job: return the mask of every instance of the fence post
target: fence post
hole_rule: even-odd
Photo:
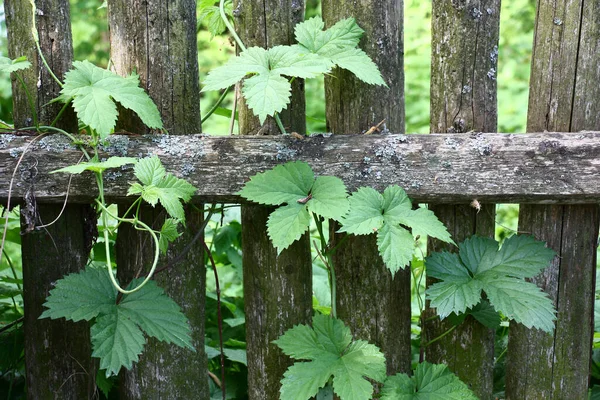
[[[135,70],[140,76],[142,84],[158,107],[166,130],[173,135],[199,133],[201,129],[200,119],[196,27],[196,4],[195,0],[149,1],[108,0],[108,11],[111,46],[111,59],[118,74],[125,75]],[[205,275],[204,258],[201,243],[194,245],[181,262],[175,265],[168,265],[192,239],[201,225],[203,216],[186,207],[186,226],[181,237],[169,249],[167,256],[160,259],[170,267],[156,274],[155,279],[160,287],[181,306],[191,325],[193,342],[196,352],[163,343],[150,338],[138,363],[129,371],[121,371],[120,394],[122,398],[209,398],[206,354],[204,350],[205,298]],[[119,278],[123,284],[133,278],[141,266],[148,266],[153,249],[150,239],[125,223],[119,229],[116,246]],[[147,133],[146,129],[137,118],[129,113],[121,112],[119,123],[121,128],[138,133]],[[164,210],[145,207],[142,211],[143,219],[159,228],[165,216]],[[195,162],[191,155],[181,154],[190,157],[190,164]]]
[[[520,205],[519,230],[533,234],[537,239],[546,241],[558,254],[549,268],[533,280],[553,298],[558,311],[555,332],[551,334],[527,329],[521,325],[511,323],[509,337],[506,379],[506,399],[587,399],[592,338],[595,289],[596,253],[600,214],[598,205]],[[556,1],[541,0],[538,5],[531,74],[527,130],[572,131],[600,129],[600,71],[597,67],[600,63],[600,4],[596,1]]]
[[[248,369],[248,394],[250,400],[278,399],[280,384],[283,374],[292,361],[271,342],[295,325],[312,321],[312,277],[309,235],[305,235],[278,256],[266,233],[267,218],[272,209],[260,206],[242,205],[242,218],[243,273]],[[258,0],[239,0],[234,2],[237,30],[246,47],[258,46],[267,48],[294,43],[294,25],[304,19],[304,1]],[[304,94],[304,81],[297,79],[293,85],[291,103],[288,110],[281,114],[283,124],[289,132],[293,131],[303,134],[305,129]],[[239,122],[240,133],[244,135],[261,134],[279,134],[279,129],[270,117],[263,128],[247,108],[240,96]]]
[[[322,4],[324,19],[328,28],[343,18],[353,17],[365,32],[359,45],[377,64],[389,88],[362,83],[346,70],[336,69],[333,77],[325,79],[327,124],[329,130],[335,134],[346,134],[365,131],[385,119],[381,129],[387,129],[395,133],[403,133],[405,129],[404,103],[403,44],[402,40],[403,20],[403,0],[375,1],[325,0]],[[375,235],[365,236],[351,236],[332,254],[336,268],[338,317],[348,324],[356,337],[374,343],[380,347],[386,356],[388,374],[411,371],[411,313],[410,266],[397,272],[393,278],[379,255]],[[330,232],[333,241],[332,246],[341,241],[345,234],[335,234],[339,226],[332,222]]]
[[[33,195],[21,208],[22,231],[27,232],[22,238],[22,249],[25,346],[25,359],[27,371],[27,396],[32,399],[76,399],[92,397],[95,390],[96,363],[92,360],[88,322],[73,323],[62,320],[37,319],[43,311],[43,304],[55,281],[70,273],[78,271],[85,266],[92,243],[96,223],[95,214],[89,205],[67,205],[62,212],[62,205],[35,204],[35,189]],[[50,124],[60,109],[60,105],[46,106],[48,102],[58,96],[60,88],[45,69],[37,55],[31,31],[32,17],[31,4],[27,1],[5,1],[9,46],[9,55],[13,58],[25,55],[33,64],[32,68],[23,72],[24,81],[33,101],[35,110],[31,109],[24,90],[18,80],[13,80],[14,123],[16,128],[35,125],[34,111],[40,124]],[[42,51],[55,74],[62,79],[64,74],[71,66],[73,56],[69,4],[68,0],[36,1],[36,23]],[[77,121],[70,111],[56,125],[70,132],[77,132]],[[33,229],[33,223],[37,226],[50,223],[60,215],[59,220],[43,229]],[[36,161],[25,156],[24,163],[32,165]],[[30,183],[34,189],[35,176]],[[35,211],[28,214],[28,208]]]
[[[500,12],[500,0],[453,2],[434,0],[432,14],[431,120],[430,124],[431,132],[465,133],[470,131],[495,132],[497,128],[496,76]],[[494,332],[470,317],[453,332],[425,348],[425,358],[430,362],[447,364],[482,400],[491,399],[493,387]],[[468,205],[429,205],[447,228],[457,243],[476,233],[485,236],[494,237],[495,204],[483,204],[480,211]],[[428,343],[441,335],[453,325],[433,318],[424,324],[422,340]],[[455,247],[430,239],[428,243],[428,252],[445,250],[456,251]],[[425,320],[435,314],[435,310],[427,309]]]

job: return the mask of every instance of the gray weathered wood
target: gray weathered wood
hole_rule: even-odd
[[[396,0],[355,2],[347,0],[326,0],[322,3],[324,22],[328,28],[343,18],[353,17],[365,31],[360,45],[379,67],[388,88],[362,83],[346,70],[337,69],[325,80],[327,120],[328,129],[337,135],[365,131],[386,118],[382,128],[404,133],[404,74],[398,72],[403,70],[403,45],[402,40],[403,0]],[[388,375],[411,370],[411,345],[410,268],[398,271],[393,278],[379,255],[375,234],[367,237],[351,235],[344,240],[345,234],[335,234],[340,225],[330,222],[331,247],[336,249],[332,256],[336,271],[337,293],[337,317],[343,320],[351,329],[355,337],[379,345],[386,357]]]
[[[509,338],[506,378],[506,399],[572,399],[587,398],[593,324],[597,241],[600,215],[598,204],[583,206],[549,206],[521,205],[519,219],[519,230],[532,233],[537,239],[546,241],[558,254],[551,266],[533,280],[553,298],[558,311],[556,326],[553,335],[527,329],[519,324],[511,324]],[[540,0],[538,5],[532,64],[527,131],[550,130],[577,131],[583,129],[600,129],[600,89],[598,84],[600,77],[600,5],[598,1],[556,1]]]
[[[431,119],[430,128],[431,132],[452,132],[461,133],[472,131],[494,132],[497,128],[496,76],[500,14],[500,0],[470,0],[453,2],[434,0],[432,11]],[[494,331],[483,326],[473,318],[468,318],[450,334],[425,348],[426,360],[436,363],[445,363],[483,400],[492,399],[493,377]],[[494,236],[495,204],[485,204],[479,212],[469,206],[438,204],[429,206],[453,235],[454,241],[459,242],[476,233],[485,236]],[[428,317],[434,314],[434,310],[427,310],[423,333],[426,342],[430,342],[451,328],[452,324]],[[428,244],[428,252],[445,250],[456,251],[456,247],[431,239]]]
[[[176,136],[113,136],[101,156],[116,155],[142,156],[158,154],[168,170],[192,182],[198,189],[194,201],[240,202],[240,197],[235,195],[252,175],[293,159],[307,161],[319,175],[338,175],[351,190],[368,185],[380,190],[391,184],[401,185],[415,201],[442,203],[470,203],[475,197],[481,202],[530,203],[596,203],[600,197],[600,132],[581,132],[574,134],[556,133],[463,135],[451,134],[409,135],[334,135],[330,137],[318,136],[301,140],[290,137],[216,137],[196,135]],[[77,163],[82,154],[61,136],[43,137],[33,153],[38,161],[38,176],[36,182],[36,195],[39,200],[62,202],[68,186],[68,174],[49,174],[53,169]],[[10,177],[20,154],[31,139],[12,135],[0,135],[0,201],[5,201],[8,196]],[[109,202],[125,202],[128,182],[135,180],[129,168],[107,172],[105,191]],[[92,174],[85,173],[74,177],[69,192],[69,201],[90,203],[97,194]],[[21,198],[27,189],[20,173],[16,175],[11,196]]]
[[[23,232],[35,225],[48,224],[61,215],[55,223],[43,229],[36,229],[23,235],[22,246],[23,278],[25,323],[25,359],[27,371],[27,394],[29,399],[75,399],[92,397],[96,389],[95,385],[96,367],[91,355],[89,324],[85,322],[75,324],[62,319],[58,320],[38,319],[44,309],[43,304],[55,281],[70,273],[76,272],[85,266],[92,243],[95,226],[94,212],[89,205],[68,205],[63,212],[61,206],[53,204],[43,204],[43,199],[30,199],[28,206],[21,209]],[[24,89],[13,73],[14,121],[16,127],[32,126],[35,122],[34,111],[40,124],[50,124],[60,109],[60,104],[45,106],[48,102],[58,96],[61,87],[50,77],[37,54],[31,33],[32,19],[31,4],[27,1],[5,1],[9,34],[9,53],[11,57],[26,56],[32,63],[32,68],[21,73],[30,96],[29,100]],[[36,1],[36,24],[42,51],[54,73],[60,77],[70,68],[73,57],[69,5],[67,0]],[[69,130],[77,129],[77,122],[72,112],[66,114],[58,123],[58,127]],[[35,159],[25,158],[26,174],[34,169]],[[34,188],[34,182],[24,183],[24,189]],[[28,210],[35,210],[33,216]]]
[[[182,135],[200,131],[199,90],[196,33],[196,4],[194,0],[149,1],[109,0],[108,11],[113,68],[119,75],[127,75],[134,71],[140,74],[141,83],[157,106],[166,130]],[[208,398],[207,362],[204,347],[205,268],[202,246],[198,243],[187,253],[182,262],[171,266],[154,277],[158,285],[179,304],[190,321],[194,351],[150,339],[139,361],[130,371],[121,371],[120,394],[122,398]],[[116,242],[119,280],[125,284],[141,271],[146,272],[151,264],[147,258],[153,253],[153,244],[147,235],[142,235],[130,226],[121,225]],[[167,256],[162,259],[164,263],[175,258],[196,233],[201,224],[203,216],[189,208],[186,213],[188,219],[182,235],[169,249]],[[118,128],[138,133],[148,132],[137,116],[122,109]],[[144,207],[141,212],[144,220],[159,230],[165,215],[163,210]],[[124,212],[128,205],[122,205],[119,212]]]
[[[292,362],[272,341],[295,325],[312,323],[312,290],[310,245],[308,233],[278,256],[268,238],[266,224],[271,209],[252,205],[244,205],[242,209],[242,245],[244,276],[244,292],[248,365],[248,394],[250,400],[275,399],[279,398],[280,381],[285,371]],[[304,1],[266,0],[240,0],[234,2],[237,29],[246,47],[258,46],[268,48],[278,45],[285,45],[294,43],[293,26],[304,19]],[[287,130],[305,133],[304,82],[298,79],[293,84],[292,97],[288,110],[281,113],[281,120]],[[276,135],[280,132],[273,119],[269,117],[262,128],[240,95],[239,122],[241,135]],[[219,143],[215,148],[222,152],[227,146]]]

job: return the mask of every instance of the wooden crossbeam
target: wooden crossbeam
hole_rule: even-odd
[[[241,200],[236,194],[252,175],[291,160],[307,161],[318,175],[334,175],[340,177],[351,190],[364,186],[372,186],[380,190],[391,184],[400,185],[417,202],[452,203],[468,203],[475,199],[481,202],[530,203],[595,203],[600,201],[600,132],[579,132],[575,133],[490,134],[366,135],[318,135],[303,139],[290,136],[270,136],[254,137],[191,135],[185,136],[161,135],[149,136],[113,135],[102,149],[101,158],[113,155],[138,157],[158,155],[168,170],[191,182],[199,189],[194,199],[198,201],[237,202]],[[50,174],[51,170],[78,163],[83,153],[62,136],[50,135],[39,140],[27,151],[15,176],[10,196],[17,200],[32,188],[38,202],[63,202],[70,176],[64,173]],[[9,186],[17,161],[33,138],[6,134],[0,134],[0,201],[5,202],[9,195]],[[108,202],[122,202],[126,197],[128,183],[134,178],[130,167],[106,172],[105,191]],[[69,202],[91,202],[98,192],[92,174],[87,172],[73,177],[69,191]]]

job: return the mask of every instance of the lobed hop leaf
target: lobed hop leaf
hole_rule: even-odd
[[[139,76],[133,73],[127,77],[122,77],[112,72],[98,67],[87,61],[75,61],[72,69],[65,74],[65,81],[59,97],[60,101],[66,102],[72,99],[74,108],[78,117],[81,121],[99,134],[101,138],[107,137],[113,130],[117,121],[118,113],[115,101],[123,107],[134,111],[147,127],[161,129],[162,123],[159,112],[156,106],[144,90],[139,85]]]
[[[271,170],[256,175],[247,182],[239,193],[243,198],[260,204],[271,205],[284,205],[273,212],[269,217],[267,224],[267,231],[271,240],[279,253],[301,237],[308,229],[310,222],[310,212],[325,218],[329,218],[339,221],[349,208],[345,184],[339,178],[327,176],[315,178],[314,173],[309,165],[304,162],[296,161],[277,166]]]
[[[362,187],[350,196],[350,210],[347,216],[342,219],[342,228],[338,231],[361,235],[376,233],[379,252],[388,269],[394,274],[400,269],[405,267],[412,259],[415,246],[414,236],[422,236],[427,235],[449,243],[454,243],[451,238],[446,228],[431,211],[424,208],[413,210],[411,202],[404,190],[397,185],[393,185],[386,188],[382,195],[371,187]],[[411,228],[412,233],[405,228]]]
[[[442,319],[453,313],[464,313],[482,300],[483,292],[495,311],[530,328],[534,327],[550,333],[554,329],[555,310],[552,300],[534,284],[524,280],[538,274],[540,270],[548,266],[555,255],[554,251],[546,247],[544,243],[536,240],[529,236],[513,235],[504,242],[503,246],[499,249],[499,243],[492,239],[478,236],[474,236],[459,244],[459,253],[434,253],[425,260],[429,276],[442,280],[427,288],[427,297]]]
[[[362,340],[352,341],[352,336],[349,329],[340,320],[323,315],[317,314],[313,320],[313,327],[299,325],[285,332],[278,340],[274,341],[282,350],[286,354],[296,359],[309,361],[295,363],[285,372],[280,391],[281,399],[305,400],[317,395],[319,389],[324,387],[331,377],[333,377],[333,390],[344,400],[349,399],[364,400],[371,399],[373,392],[373,386],[365,377],[381,383],[386,375],[385,358],[377,347]]]
[[[51,290],[45,305],[46,309],[39,318],[64,318],[75,321],[85,320],[89,321],[94,320],[91,326],[91,338],[94,357],[100,358],[100,368],[106,370],[107,376],[116,375],[122,367],[131,368],[133,362],[137,361],[145,342],[143,332],[162,341],[175,344],[181,347],[193,349],[190,330],[187,320],[176,303],[164,294],[164,292],[154,281],[150,281],[138,291],[123,296],[121,301],[117,305],[117,292],[111,282],[107,271],[93,268],[88,268],[78,273],[71,274],[57,281],[55,288]],[[132,281],[129,287],[138,286],[142,279]]]

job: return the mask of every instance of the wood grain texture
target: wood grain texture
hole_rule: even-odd
[[[248,396],[250,400],[278,399],[283,374],[293,361],[271,342],[287,330],[298,324],[310,324],[312,320],[312,268],[309,237],[308,232],[292,245],[278,255],[267,236],[266,225],[269,213],[273,209],[252,205],[242,205],[242,242],[247,351],[248,359]],[[304,0],[236,0],[234,4],[234,14],[237,30],[246,47],[258,46],[265,48],[294,43],[294,25],[304,20]],[[305,132],[305,115],[304,84],[303,80],[295,80],[292,86],[292,97],[288,108],[279,115],[287,131]],[[258,135],[278,135],[280,131],[273,118],[268,118],[263,127],[247,106],[240,95],[239,120],[240,134],[248,137]],[[238,158],[236,163],[240,164],[246,162]],[[226,148],[218,145],[220,151]]]
[[[430,130],[436,132],[462,133],[472,131],[494,132],[497,128],[497,86],[496,82],[500,15],[500,0],[468,0],[448,1],[434,0],[432,4],[432,46]],[[494,332],[469,317],[449,335],[425,348],[426,360],[435,363],[446,363],[482,400],[491,400],[493,385]],[[457,205],[429,205],[438,217],[448,228],[457,243],[474,234],[494,237],[494,227],[495,205],[487,203],[478,214],[473,208]],[[428,322],[424,324],[424,336],[428,343],[445,332],[453,326],[447,322],[427,318]],[[441,250],[456,251],[456,248],[433,239],[428,242],[428,252]],[[434,310],[427,310],[426,317],[434,315]]]
[[[111,57],[116,74],[127,75],[135,70],[140,76],[141,83],[157,106],[166,130],[181,135],[200,131],[199,89],[196,32],[196,2],[192,0],[146,1],[108,0],[108,12],[111,46]],[[138,363],[129,371],[121,371],[120,397],[125,399],[150,398],[208,398],[207,363],[204,347],[204,315],[206,275],[202,245],[194,245],[180,264],[173,265],[155,277],[157,284],[178,303],[190,321],[194,351],[150,339]],[[147,235],[141,235],[129,226],[121,226],[117,239],[118,275],[122,282],[127,282],[140,271],[148,272],[147,254],[153,254],[153,244]],[[167,255],[160,262],[172,261],[195,235],[202,222],[202,216],[188,207],[186,211],[187,222],[182,235],[169,248]],[[121,109],[118,128],[137,133],[149,132],[136,115]],[[146,207],[144,213],[149,223],[155,223],[158,230],[165,217],[163,210]],[[122,213],[129,205],[123,204],[119,208]]]
[[[519,230],[533,233],[537,239],[546,241],[558,254],[551,266],[533,280],[553,298],[558,311],[555,332],[551,335],[527,329],[517,324],[511,324],[506,373],[506,399],[544,399],[586,398],[593,331],[593,309],[595,290],[596,252],[600,212],[597,204],[586,206],[551,206],[521,205],[519,217]],[[598,87],[600,56],[600,6],[597,1],[569,1],[559,2],[540,0],[537,4],[537,15],[534,42],[527,127],[528,131],[557,130],[571,131],[600,128],[600,100]]]
[[[236,194],[251,176],[291,160],[307,161],[319,175],[332,175],[340,177],[352,191],[362,186],[371,186],[381,191],[388,185],[397,184],[406,189],[412,199],[419,202],[468,204],[476,197],[480,202],[529,203],[597,203],[600,193],[600,132],[581,132],[576,134],[560,133],[538,133],[525,135],[497,134],[361,135],[333,135],[329,137],[317,136],[301,140],[289,136],[273,137],[216,137],[197,135],[175,136],[111,136],[108,146],[101,148],[101,157],[112,155],[146,156],[157,154],[168,170],[188,180],[198,188],[194,201],[241,202]],[[50,136],[40,140],[31,154],[37,161],[36,195],[39,200],[62,202],[68,186],[69,174],[48,174],[54,169],[79,162],[82,153],[61,136]],[[6,201],[11,176],[18,157],[31,139],[12,135],[0,135],[0,201]],[[105,190],[109,202],[126,202],[128,184],[135,179],[129,167],[107,172]],[[69,201],[90,203],[97,194],[92,174],[74,175],[69,192]],[[22,171],[17,171],[11,195],[21,199],[27,189]]]
[[[327,28],[342,19],[352,17],[365,31],[359,45],[376,63],[389,87],[368,85],[359,81],[350,72],[337,68],[325,82],[327,127],[335,134],[344,134],[365,131],[385,119],[382,129],[404,132],[404,74],[398,72],[403,70],[403,45],[402,40],[403,0],[370,1],[328,0],[322,3],[323,17]],[[388,374],[410,371],[411,349],[410,339],[411,331],[410,286],[411,275],[409,268],[398,271],[393,278],[379,254],[375,235],[358,236],[334,233],[340,228],[338,224],[330,223],[331,248],[337,248],[332,257],[336,271],[337,293],[337,316],[349,326],[355,338],[369,341],[377,345],[385,354]]]
[[[22,245],[25,348],[25,360],[27,371],[27,396],[31,399],[76,399],[93,397],[95,390],[96,363],[91,356],[89,324],[85,322],[73,323],[62,319],[58,320],[38,319],[44,309],[43,304],[57,280],[70,273],[77,272],[85,266],[92,243],[95,226],[94,212],[89,205],[68,204],[62,212],[62,206],[44,203],[44,199],[36,199],[30,196],[27,206],[21,208]],[[24,89],[13,73],[13,92],[14,122],[16,127],[32,126],[36,120],[41,124],[49,125],[60,110],[61,104],[46,105],[58,95],[60,87],[50,76],[37,54],[31,33],[32,13],[30,2],[22,0],[6,2],[7,22],[9,33],[9,53],[13,58],[25,55],[32,63],[32,68],[21,73],[30,96],[29,100]],[[71,34],[69,0],[44,0],[35,2],[37,30],[41,49],[50,67],[58,77],[63,78],[64,74],[71,66],[73,55]],[[73,112],[67,112],[56,126],[71,131],[77,128],[77,121]],[[27,176],[35,176],[35,158],[26,158],[25,163]],[[34,225],[39,226],[53,222],[60,215],[59,219],[49,227],[30,230]],[[34,180],[27,180],[23,188],[34,190]]]

